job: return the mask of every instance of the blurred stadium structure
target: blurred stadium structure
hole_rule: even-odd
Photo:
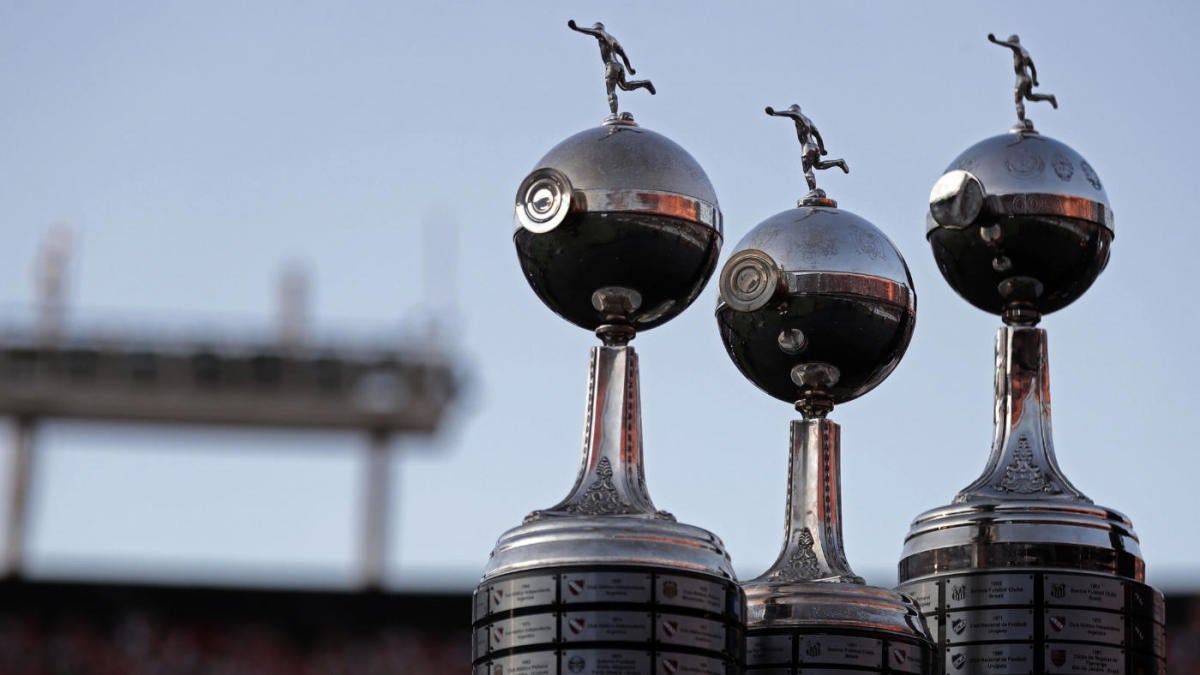
[[[470,594],[384,590],[388,439],[396,434],[434,434],[463,386],[455,356],[429,340],[312,339],[306,325],[307,280],[301,269],[289,266],[281,277],[276,335],[169,334],[160,327],[139,328],[127,322],[101,321],[90,331],[74,315],[67,330],[64,275],[71,247],[66,233],[53,230],[37,263],[39,296],[35,321],[0,324],[0,415],[12,418],[14,432],[0,598],[0,675],[280,675],[466,673],[470,668]],[[39,421],[64,418],[119,422],[361,431],[370,446],[362,483],[360,589],[323,590],[24,579],[21,573],[28,487],[36,464],[36,432]],[[1167,597],[1168,664],[1172,675],[1200,673],[1200,596],[1190,589]]]
[[[385,593],[383,589],[389,492],[389,441],[394,435],[432,434],[439,428],[462,383],[453,355],[433,340],[311,340],[306,327],[307,281],[302,269],[289,266],[281,277],[276,335],[234,338],[209,334],[175,336],[110,321],[106,328],[88,329],[66,319],[64,289],[70,250],[69,232],[52,229],[35,266],[39,295],[34,322],[0,324],[0,416],[10,417],[14,430],[0,596],[0,674],[99,673],[348,673],[463,672],[469,665],[469,597]],[[36,431],[40,422],[59,419],[174,425],[360,431],[369,445],[361,489],[360,590],[331,592],[31,581],[22,577],[30,487],[37,464]]]

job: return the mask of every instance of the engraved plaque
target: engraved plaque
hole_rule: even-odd
[[[964,576],[947,579],[946,584],[945,609],[949,610],[994,605],[1032,605],[1034,600],[1034,582],[1032,574],[987,574]]]
[[[489,649],[493,651],[534,644],[551,643],[557,639],[557,617],[553,614],[539,614],[498,621],[487,627],[489,638]]]
[[[1045,668],[1048,675],[1067,675],[1084,674],[1107,675],[1125,675],[1125,659],[1123,650],[1113,647],[1073,644],[1047,643],[1045,647]]]
[[[1150,587],[1140,583],[1130,582],[1130,604],[1129,611],[1135,615],[1152,618],[1159,623],[1165,623],[1165,610],[1163,602],[1163,596]]]
[[[860,666],[879,668],[883,661],[883,645],[881,640],[863,637],[839,635],[801,635],[799,647],[800,663],[805,664]]]
[[[474,594],[473,601],[473,616],[475,620],[484,618],[488,612],[489,591],[488,587],[482,587]]]
[[[982,609],[952,612],[948,612],[946,618],[946,641],[947,645],[968,642],[1002,640],[1022,641],[1033,639],[1034,621],[1033,610],[1017,609]]]
[[[561,636],[562,642],[597,641],[622,641],[647,642],[652,638],[653,624],[653,615],[647,612],[609,611],[582,611],[563,613]]]
[[[472,656],[473,660],[480,658],[488,653],[488,649],[490,630],[490,626],[483,626],[473,631]]]
[[[489,587],[489,606],[492,613],[527,607],[551,605],[555,602],[556,578],[552,575],[515,578],[496,582]]]
[[[663,575],[658,578],[657,587],[657,602],[662,605],[670,605],[695,608],[716,613],[723,613],[726,605],[726,587],[722,583],[680,576]]]
[[[1048,605],[1063,605],[1115,611],[1123,611],[1125,606],[1125,584],[1121,580],[1090,575],[1046,574],[1044,578],[1044,602]]]
[[[565,673],[584,675],[641,675],[651,671],[651,656],[649,652],[626,650],[567,649],[562,652],[562,661]]]
[[[1055,641],[1062,640],[1096,642],[1111,645],[1122,645],[1126,644],[1125,633],[1125,616],[1121,614],[1080,609],[1056,608],[1047,608],[1044,615],[1045,619],[1044,631],[1047,639]]]
[[[675,653],[663,653],[658,656],[658,672],[670,675],[725,675],[725,665],[721,660],[699,655]]]
[[[921,675],[925,673],[925,667],[924,650],[920,647],[906,643],[892,642],[886,648],[888,665],[893,673],[910,673],[916,675]]]
[[[659,614],[657,618],[657,639],[663,643],[690,646],[719,652],[724,651],[726,638],[725,625],[717,621],[696,617],[667,614]]]
[[[989,675],[1032,675],[1034,666],[1033,646],[1029,644],[996,644],[994,645],[982,645],[960,646],[947,648],[944,672],[951,674],[976,675],[985,673]]]
[[[754,675],[793,675],[793,669],[789,666],[782,666],[778,667],[757,668],[752,671],[746,671]]]
[[[920,583],[905,585],[900,591],[911,596],[917,603],[923,616],[938,612],[941,608],[939,604],[938,591],[938,581],[928,581]]]
[[[1129,648],[1160,654],[1166,654],[1165,641],[1165,629],[1162,625],[1156,624],[1148,619],[1129,617],[1129,631],[1127,638]]]
[[[493,659],[490,665],[490,675],[557,675],[557,656],[552,652],[537,652]]]
[[[751,635],[746,638],[747,654],[747,664],[790,664],[792,660],[792,635]]]
[[[925,615],[925,619],[927,626],[934,641],[937,642],[939,638],[939,630],[942,624],[942,619],[940,615]]]
[[[650,574],[639,573],[597,572],[582,572],[562,575],[560,596],[564,604],[591,602],[649,603],[651,599],[652,582]]]

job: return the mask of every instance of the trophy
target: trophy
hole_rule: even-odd
[[[713,272],[722,242],[721,214],[709,179],[694,159],[676,143],[637,124],[628,112],[618,113],[616,89],[656,91],[648,80],[626,80],[634,71],[621,45],[598,22],[588,29],[570,22],[569,27],[599,41],[611,113],[601,126],[571,136],[550,150],[519,186],[516,197],[514,242],[523,272],[536,294],[563,319],[595,332],[603,344],[591,350],[581,469],[572,490],[558,505],[534,512],[499,538],[473,596],[473,665],[475,675],[554,674],[630,675],[682,673],[741,674],[743,657],[744,597],[721,539],[706,530],[677,522],[671,514],[654,508],[644,478],[637,355],[629,344],[637,332],[668,322],[694,301]]]
[[[716,319],[729,355],[743,375],[773,397],[793,403],[804,419],[792,422],[785,540],[778,558],[768,572],[743,584],[747,600],[747,673],[926,673],[932,659],[930,638],[914,601],[895,591],[867,586],[851,570],[843,550],[840,490],[840,426],[826,418],[835,405],[858,397],[874,388],[894,370],[907,348],[914,328],[916,298],[908,268],[890,240],[868,221],[838,207],[816,184],[812,170],[838,167],[849,173],[845,160],[824,160],[824,141],[810,119],[795,105],[781,111],[766,107],[766,113],[794,120],[802,151],[803,169],[810,191],[794,208],[772,216],[746,235],[721,271]]]
[[[907,536],[899,566],[900,589],[916,598],[938,646],[938,673],[1165,673],[1162,594],[1145,584],[1145,564],[1130,520],[1113,509],[1098,506],[1067,480],[1057,462],[1052,446],[1046,332],[1036,327],[1042,315],[1061,309],[1082,295],[1106,266],[1114,233],[1113,215],[1097,172],[1071,147],[1039,133],[1025,114],[1024,100],[1058,103],[1054,96],[1031,91],[1039,83],[1031,58],[1015,35],[1004,41],[989,35],[989,41],[1012,50],[1017,78],[1015,94],[1018,122],[1008,133],[983,140],[962,153],[935,184],[930,195],[927,236],[944,279],[968,302],[1003,319],[996,340],[994,443],[983,474],[945,506],[918,515]]]

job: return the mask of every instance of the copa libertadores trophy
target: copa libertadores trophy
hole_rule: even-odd
[[[602,125],[571,136],[549,151],[517,188],[514,242],[523,272],[536,294],[562,318],[596,333],[603,346],[592,347],[581,467],[573,489],[558,505],[534,512],[499,538],[473,597],[473,662],[476,675],[598,675],[741,674],[745,602],[722,541],[707,530],[680,523],[652,503],[644,479],[637,355],[629,343],[636,333],[669,321],[694,301],[714,270],[722,241],[721,216],[713,188],[697,161],[672,141],[637,124],[628,112],[619,113],[615,89],[656,91],[648,80],[626,80],[634,72],[620,44],[598,23],[588,29],[570,22],[569,27],[599,40],[611,113]]]
[[[742,584],[747,596],[747,673],[779,675],[797,673],[925,673],[931,658],[931,643],[914,601],[898,592],[867,586],[852,571],[844,555],[840,503],[840,427],[826,417],[835,405],[869,392],[894,370],[907,348],[914,328],[916,298],[907,266],[888,238],[869,222],[838,207],[815,183],[813,169],[848,168],[843,160],[823,160],[824,142],[811,121],[794,105],[784,110],[766,112],[793,120],[801,143],[803,167],[810,191],[794,208],[770,217],[746,235],[720,273],[717,321],[728,353],[742,374],[770,395],[793,404],[804,419],[792,422],[785,540],[778,559],[766,573]]]
[[[916,597],[940,648],[939,673],[1104,673],[1142,675],[1165,673],[1162,595],[1145,583],[1145,565],[1130,520],[1115,510],[1098,506],[1068,481],[1057,463],[1052,446],[1046,332],[1036,326],[1042,316],[1067,306],[1086,291],[1106,265],[1113,236],[1113,215],[1097,172],[1073,149],[1036,131],[1025,114],[1024,100],[1057,103],[1054,96],[1031,91],[1038,83],[1032,61],[1015,34],[1004,42],[990,35],[988,40],[1012,50],[1017,77],[1016,98],[1018,122],[1010,132],[978,142],[955,159],[931,191],[927,235],[942,275],[959,294],[974,306],[1002,317],[996,343],[994,442],[983,475],[956,495],[952,504],[917,516],[907,536],[899,566],[900,588]]]

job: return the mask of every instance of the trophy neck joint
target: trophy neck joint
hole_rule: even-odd
[[[864,580],[853,573],[845,556],[841,522],[840,478],[840,426],[825,417],[792,421],[788,497],[784,543],[777,561],[760,579],[789,583],[794,582],[821,581],[862,584]]]
[[[1046,330],[1028,326],[1006,325],[998,330],[996,345],[994,436],[993,447],[983,474],[955,497],[955,503],[989,500],[1042,500],[1092,502],[1072,485],[1059,468],[1053,447],[1047,337]]]
[[[535,512],[526,518],[526,522],[553,516],[641,516],[672,520],[672,515],[656,510],[646,488],[642,450],[642,428],[637,355],[632,347],[625,345],[592,347],[581,467],[575,485],[564,500],[550,509]]]

